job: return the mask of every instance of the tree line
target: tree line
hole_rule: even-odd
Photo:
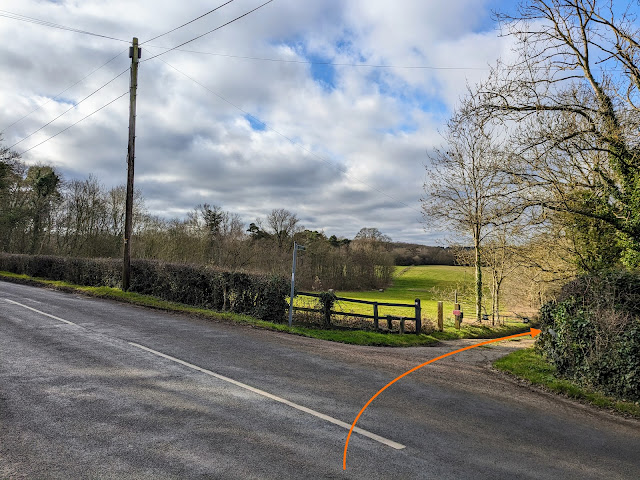
[[[134,238],[132,244],[132,256],[136,258],[214,266],[232,271],[267,272],[289,277],[291,271],[293,241],[305,245],[308,249],[298,258],[297,283],[302,289],[364,289],[385,287],[390,283],[394,262],[390,238],[373,228],[364,228],[351,240],[303,228],[296,214],[284,209],[276,209],[246,226],[238,215],[215,205],[203,204],[196,207],[183,219],[165,219],[148,213],[141,195],[137,191],[134,197]],[[122,254],[126,190],[124,186],[105,188],[93,175],[86,179],[65,181],[53,167],[40,165],[26,167],[17,154],[4,147],[0,147],[0,252],[85,257],[119,258]]]

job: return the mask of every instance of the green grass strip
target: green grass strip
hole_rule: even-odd
[[[404,335],[362,331],[323,329],[317,329],[299,326],[288,327],[288,325],[263,321],[249,316],[226,312],[218,312],[159,299],[155,297],[131,292],[124,292],[119,289],[108,287],[91,287],[77,285],[62,281],[55,281],[0,271],[0,279],[36,286],[44,286],[67,292],[81,293],[93,297],[104,298],[165,311],[190,314],[219,321],[248,325],[259,328],[288,333],[314,338],[357,345],[386,346],[404,346],[429,345],[437,343],[438,339],[426,334],[417,335],[411,334]]]
[[[532,325],[520,323],[510,324],[503,326],[490,327],[486,325],[470,324],[462,323],[461,327],[458,331],[454,326],[444,324],[444,332],[433,332],[432,336],[441,340],[470,339],[489,339],[498,338],[528,331]]]
[[[358,330],[332,329],[324,329],[296,326],[290,328],[286,325],[263,321],[249,316],[226,312],[219,312],[163,300],[156,297],[130,292],[124,292],[120,289],[108,287],[93,287],[77,285],[62,281],[57,281],[0,271],[0,279],[37,286],[44,286],[67,292],[79,293],[93,297],[104,298],[165,311],[189,314],[224,322],[249,325],[254,327],[342,343],[358,345],[401,347],[435,345],[441,340],[450,340],[464,338],[497,338],[529,330],[529,325],[519,324],[492,328],[485,326],[463,324],[460,331],[449,325],[445,325],[444,332],[434,332],[430,334],[401,334]]]
[[[494,362],[493,366],[498,369],[509,373],[552,391],[599,407],[613,410],[640,419],[640,402],[622,401],[584,388],[568,380],[556,377],[556,368],[548,362],[533,348],[529,348],[516,351]]]

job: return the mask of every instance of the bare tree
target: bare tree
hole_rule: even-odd
[[[509,304],[520,309],[528,309],[533,312],[540,308],[546,301],[554,300],[561,287],[576,276],[575,264],[571,260],[572,246],[563,229],[552,226],[551,228],[530,232],[526,241],[520,245],[512,247],[518,263],[516,270],[512,274],[515,281],[508,282],[503,289]]]
[[[521,225],[504,225],[492,231],[490,235],[486,240],[483,249],[484,264],[489,271],[491,279],[491,298],[492,302],[491,311],[491,317],[492,325],[500,322],[500,313],[502,288],[505,280],[513,275],[522,266],[522,258],[520,254],[522,246],[517,244],[516,238],[526,236],[522,230]]]
[[[452,227],[463,235],[468,235],[472,241],[474,253],[476,308],[476,319],[481,322],[483,293],[481,248],[483,240],[492,227],[512,221],[523,212],[512,197],[514,190],[505,180],[503,169],[505,159],[491,123],[478,116],[462,115],[456,113],[447,124],[444,140],[445,145],[430,155],[431,164],[426,167],[428,180],[424,186],[426,195],[422,200],[425,221],[441,221]],[[468,105],[476,100],[472,96],[465,100]]]
[[[618,243],[623,261],[628,265],[640,265],[640,142],[637,132],[640,127],[640,31],[629,2],[626,8],[618,2],[599,0],[528,0],[521,4],[517,16],[499,15],[505,35],[515,38],[518,60],[510,64],[498,63],[487,80],[473,90],[478,102],[466,105],[465,114],[501,122],[513,130],[511,138],[513,158],[519,160],[518,167],[512,169],[513,180],[528,187],[528,197],[531,202],[553,211],[567,212],[585,218],[585,232],[597,222],[607,223],[616,233],[603,241]]]
[[[282,209],[274,209],[266,216],[266,225],[268,232],[272,234],[276,240],[278,248],[282,249],[284,242],[288,239],[293,238],[294,233],[303,229],[299,224],[299,220],[296,215],[288,210],[280,208]]]
[[[389,243],[393,240],[388,236],[379,231],[377,228],[366,227],[362,228],[354,238],[354,240],[359,240],[377,242],[385,243]]]
[[[108,222],[107,206],[103,188],[95,176],[91,176],[85,180],[73,180],[66,184],[63,191],[64,201],[57,223],[58,227],[58,243],[61,250],[68,254],[82,256],[96,256],[101,254],[98,239],[106,230]]]

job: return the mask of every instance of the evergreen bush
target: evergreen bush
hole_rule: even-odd
[[[559,374],[606,394],[629,400],[640,401],[640,273],[624,271],[612,271],[581,276],[565,286],[556,302],[547,303],[541,310],[542,332],[538,344],[546,356],[556,367]]]

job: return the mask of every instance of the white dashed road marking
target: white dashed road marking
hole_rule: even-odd
[[[133,342],[128,342],[129,345],[182,365],[205,374],[232,384],[239,387],[288,406],[349,430],[352,425],[280,397],[238,381],[182,360]],[[354,427],[353,431],[361,435],[398,450],[404,449],[406,446],[358,427]],[[46,313],[28,306],[12,300],[4,298],[5,301],[22,307],[45,316],[61,322],[81,328],[82,327],[74,323],[56,316]]]
[[[41,311],[20,303],[14,301],[9,299],[4,298],[5,301],[22,307],[40,314],[56,320],[67,324],[79,327],[77,324],[50,314]]]
[[[211,376],[270,399],[289,406],[344,428],[349,431],[352,425],[285,399],[222,375],[176,358],[135,343],[129,342],[130,345],[144,350],[154,354]],[[353,431],[378,442],[398,450],[405,448],[405,445],[390,440],[363,429],[355,427]]]

